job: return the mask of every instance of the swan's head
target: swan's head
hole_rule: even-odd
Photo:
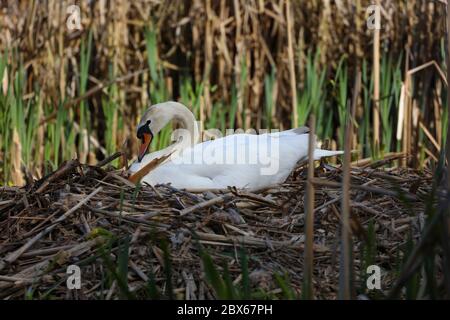
[[[170,101],[153,105],[148,108],[142,117],[137,127],[137,138],[141,140],[141,143],[138,156],[138,161],[140,162],[147,152],[154,136],[160,132],[166,125],[172,119],[177,117],[179,112],[183,109],[187,109],[185,106],[177,102]]]

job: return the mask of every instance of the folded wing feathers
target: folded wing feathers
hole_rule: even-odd
[[[314,150],[314,158],[315,160],[319,160],[324,157],[329,157],[343,154],[345,152],[341,151],[334,151],[319,149],[318,148]],[[307,134],[311,131],[308,127],[304,126],[303,127],[295,128],[290,130],[284,131],[288,134],[295,134],[299,135],[303,134]]]
[[[319,160],[324,157],[329,157],[343,154],[345,152],[343,151],[334,151],[319,149],[315,149],[314,152],[314,160]]]

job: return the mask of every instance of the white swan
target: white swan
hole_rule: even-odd
[[[167,160],[143,177],[141,181],[152,185],[169,183],[176,188],[193,190],[224,189],[230,186],[245,188],[257,189],[284,182],[299,160],[307,159],[308,152],[309,130],[305,127],[275,133],[253,134],[235,134],[199,143],[199,131],[194,116],[188,108],[178,102],[166,102],[151,106],[144,114],[137,128],[137,136],[142,142],[137,160],[130,168],[130,172],[136,172],[152,160],[167,155],[171,155]],[[174,137],[175,143],[164,149],[150,154],[146,154],[153,137],[171,120],[178,121],[183,130],[176,130]],[[314,149],[314,159],[342,154],[342,151],[331,151]]]

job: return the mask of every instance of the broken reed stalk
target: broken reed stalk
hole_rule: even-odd
[[[413,75],[421,71],[430,67],[434,67],[435,68],[444,84],[448,87],[446,76],[435,60],[433,60],[407,71],[405,71],[405,79],[401,89],[398,112],[396,139],[402,142],[402,152],[405,156],[400,162],[401,167],[406,167],[407,163],[407,159],[411,154],[412,132],[411,126],[412,116],[412,101],[411,90]],[[427,129],[420,120],[419,124],[431,143],[439,150],[440,147],[431,134],[427,134]],[[406,67],[408,69],[408,62]]]
[[[449,3],[447,0],[447,52],[446,56],[447,74],[447,117],[448,117],[447,124],[446,151],[446,165],[445,162],[443,166],[447,168],[447,198],[450,194],[450,128],[449,130],[450,122],[450,90],[448,85],[448,81],[450,81],[450,14]],[[442,241],[447,245],[443,247],[444,251],[448,252],[448,228],[450,225],[450,209],[447,205],[446,212],[446,217],[442,217],[443,225],[447,226],[446,232],[443,232],[443,236],[447,238]],[[448,274],[448,255],[444,255],[447,261],[446,265],[447,267],[445,271],[445,285],[448,291],[450,287],[450,275]],[[447,291],[447,298],[449,298],[450,292]]]
[[[373,146],[375,154],[377,154],[379,150],[380,136],[380,111],[379,107],[380,95],[380,30],[377,25],[374,31],[373,56],[374,91],[373,96],[374,103],[373,108]],[[381,16],[380,9],[376,10],[376,18],[380,22]],[[380,4],[380,0],[376,0],[376,5],[380,8]]]
[[[352,147],[351,146],[353,134],[353,123],[361,85],[361,72],[358,70],[355,80],[352,104],[350,112],[347,116],[345,138],[343,172],[342,199],[342,214],[341,237],[341,254],[340,275],[339,298],[345,300],[350,300],[352,296],[352,249],[350,227],[350,199],[351,151]]]
[[[118,158],[123,156],[124,154],[124,152],[123,151],[119,151],[115,153],[98,162],[96,166],[98,167],[102,167]]]
[[[184,216],[185,215],[196,211],[202,209],[210,207],[214,205],[219,204],[224,202],[226,198],[230,196],[230,194],[226,194],[228,195],[222,195],[196,204],[190,207],[184,209],[180,211],[180,216]]]
[[[406,156],[407,158],[406,139],[407,139],[406,134],[406,110],[408,102],[409,82],[409,78],[407,70],[409,69],[409,61],[408,56],[409,50],[407,46],[406,50],[405,69],[405,75],[404,80],[401,87],[400,99],[399,103],[397,125],[397,136],[396,134],[397,141],[401,141],[401,146],[402,152],[406,158],[400,159],[399,164],[402,167],[406,167],[407,161]]]
[[[62,166],[48,177],[43,178],[44,181],[36,191],[37,194],[43,193],[51,184],[52,183],[57,180],[71,172],[76,168],[81,165],[80,164],[78,160],[72,160],[68,161]]]
[[[135,184],[136,184],[146,175],[162,163],[172,155],[172,153],[171,153],[158,158],[156,158],[152,160],[138,171],[136,172],[128,178],[129,181]]]
[[[22,146],[20,140],[19,135],[16,129],[17,128],[14,128],[13,133],[13,137],[10,152],[12,159],[11,164],[12,162],[11,171],[11,177],[12,181],[15,186],[22,186],[26,183],[25,182],[22,175],[21,166],[22,156],[21,158],[22,152]]]
[[[292,126],[295,127],[298,125],[297,98],[296,79],[295,73],[294,50],[293,46],[292,25],[292,15],[290,1],[286,0],[286,13],[287,27],[288,49],[289,69],[290,77],[290,81],[292,100]]]
[[[412,96],[412,91],[411,89],[413,85],[412,79],[412,75],[409,73],[407,73],[405,81],[406,85],[405,86],[406,90],[405,91],[406,97],[404,109],[404,132],[403,147],[403,151],[407,157],[411,155],[411,138],[412,130],[411,126],[412,116],[413,101]],[[406,167],[408,165],[408,161],[405,164]]]
[[[314,160],[315,138],[315,115],[311,113],[309,126],[310,128],[308,150],[308,172],[307,181],[306,204],[305,234],[304,268],[303,291],[303,299],[313,299],[314,295],[313,288],[313,264],[314,254],[313,250],[314,234],[314,186],[313,182],[314,176]]]
[[[380,195],[384,195],[394,197],[398,199],[404,199],[410,201],[418,201],[420,198],[415,195],[404,190],[400,191],[395,191],[384,188],[375,187],[364,185],[352,184],[351,187],[353,189],[362,190],[371,193]],[[323,180],[325,179],[314,178],[313,181],[314,185],[319,186],[327,186],[331,188],[342,188],[342,183],[331,181]]]
[[[450,172],[449,168],[450,164],[450,132],[449,128],[450,124],[450,112],[448,112],[450,108],[450,91],[448,87],[448,82],[450,79],[450,12],[449,5],[447,2],[447,52],[446,59],[447,69],[447,114],[448,118],[447,125],[446,151],[446,155],[447,165],[446,163],[447,171],[447,185],[449,195],[450,193]]]

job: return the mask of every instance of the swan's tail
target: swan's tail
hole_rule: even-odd
[[[315,149],[314,152],[314,158],[315,160],[319,160],[324,157],[329,157],[343,154],[345,152],[343,151],[334,151],[319,149]]]

